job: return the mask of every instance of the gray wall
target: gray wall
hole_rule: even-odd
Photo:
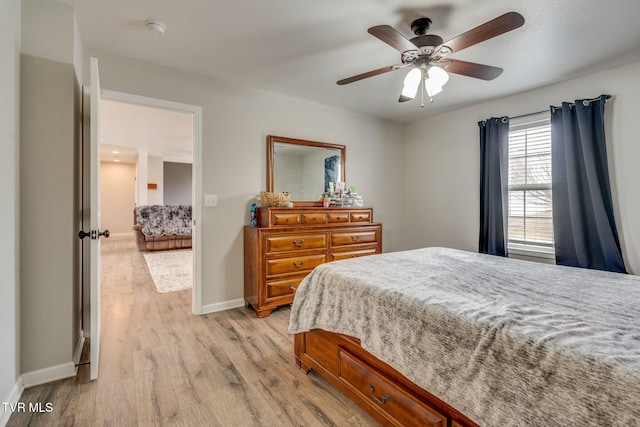
[[[22,13],[20,88],[20,357],[20,368],[25,385],[75,375],[74,353],[80,334],[80,298],[78,248],[78,154],[80,138],[81,90],[74,61],[77,57],[75,16],[72,7],[51,1],[37,0],[22,0]]]
[[[164,162],[164,173],[163,177],[164,191],[164,204],[184,204],[188,205],[192,204],[192,164],[186,163]]]
[[[18,244],[19,174],[19,58],[20,34],[20,0],[3,0],[0,4],[0,76],[0,146],[3,154],[0,158],[0,192],[3,196],[4,206],[0,211],[0,239],[3,243],[0,247],[0,307],[0,395],[0,402],[15,402],[20,391],[18,386],[19,362],[19,295]],[[0,409],[0,425],[4,425],[10,414]]]
[[[75,76],[73,65],[30,56],[21,55],[21,193],[21,253],[21,356],[23,373],[71,361],[73,353],[73,308],[76,256],[75,221],[75,161],[76,147],[74,142]]]

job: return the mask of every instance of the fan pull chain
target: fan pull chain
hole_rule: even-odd
[[[423,108],[424,108],[424,101],[425,83],[425,76],[424,69],[422,70],[421,87],[421,103],[420,107]]]

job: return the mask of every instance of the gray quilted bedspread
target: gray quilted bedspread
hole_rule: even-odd
[[[640,426],[640,277],[636,276],[528,262],[443,248],[426,248],[333,262],[318,266],[299,286],[292,309],[289,332],[296,333],[318,328],[359,338],[364,348],[402,373],[414,382],[456,408],[482,426]]]

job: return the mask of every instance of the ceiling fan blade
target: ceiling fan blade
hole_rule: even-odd
[[[369,33],[402,53],[409,50],[417,50],[416,46],[412,43],[394,28],[388,25],[379,25],[368,29]]]
[[[459,52],[459,51],[517,28],[523,25],[525,21],[523,16],[516,12],[509,12],[487,22],[464,33],[452,39],[447,41],[440,46],[436,48],[436,52],[440,47],[445,46],[452,50],[452,52]]]
[[[405,64],[397,64],[388,66],[353,76],[337,81],[337,85],[343,85],[358,81],[367,78],[386,73],[387,72],[393,71],[397,69],[405,66]]]
[[[464,61],[459,60],[447,59],[448,65],[444,66],[446,71],[452,73],[485,80],[493,80],[503,73],[503,69],[502,68]]]

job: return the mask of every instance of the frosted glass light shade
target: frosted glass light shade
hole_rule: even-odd
[[[404,81],[404,85],[402,91],[402,96],[413,99],[416,95],[422,78],[422,74],[421,70],[417,68],[413,68],[405,77]]]
[[[437,94],[441,92],[443,87],[449,79],[449,75],[445,70],[440,67],[436,66],[431,66],[427,73],[428,77],[425,80],[425,89],[429,97],[432,97]]]
[[[449,79],[449,75],[445,70],[440,67],[436,66],[431,66],[428,71],[428,76],[430,80],[433,80],[433,85],[441,87],[445,85]]]

